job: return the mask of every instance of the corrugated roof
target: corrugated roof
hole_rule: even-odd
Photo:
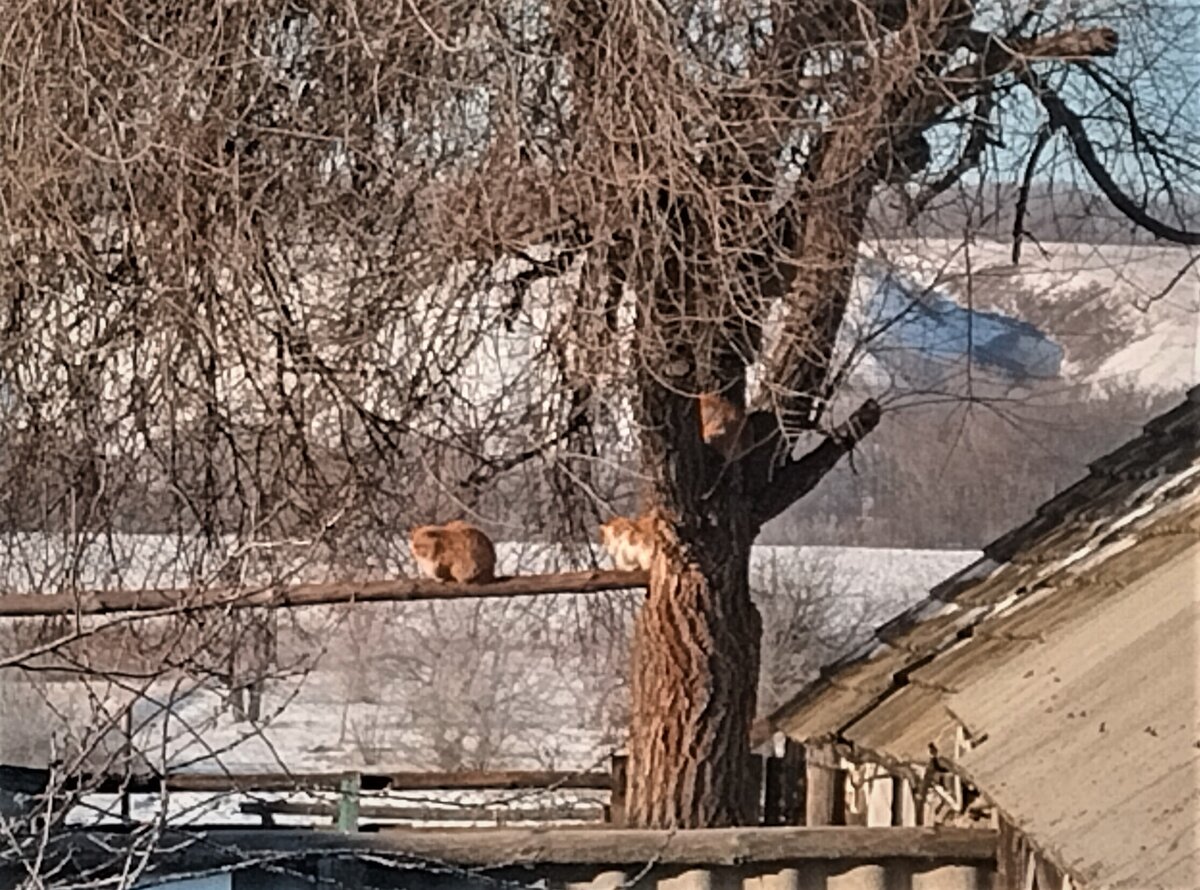
[[[1000,669],[970,683],[947,701],[951,710],[982,743],[959,757],[960,768],[1018,828],[1090,887],[1194,888],[1200,885],[1200,727],[1196,694],[1200,684],[1200,584],[1200,545],[1195,545],[1164,566],[1154,569],[1042,645],[1028,646]]]
[[[835,665],[771,716],[771,725],[800,740],[832,735],[893,760],[924,764],[933,742],[942,758],[955,756],[954,741],[959,722],[980,742],[969,755],[981,789],[1038,843],[1058,850],[1070,872],[1094,882],[1137,877],[1137,887],[1166,886],[1195,865],[1194,854],[1200,847],[1196,771],[1199,747],[1188,748],[1191,760],[1167,759],[1173,769],[1187,768],[1176,784],[1158,782],[1137,762],[1140,746],[1114,740],[1105,750],[1106,766],[1081,764],[1083,722],[1042,712],[1040,721],[1019,702],[997,696],[998,684],[1020,681],[1030,659],[1068,660],[1086,676],[1078,693],[1107,688],[1104,677],[1122,666],[1121,656],[1167,652],[1181,667],[1161,680],[1172,689],[1147,686],[1133,697],[1156,696],[1149,716],[1160,722],[1173,711],[1198,745],[1195,620],[1183,631],[1157,618],[1176,607],[1165,590],[1160,602],[1147,586],[1163,565],[1184,566],[1183,591],[1191,595],[1195,548],[1200,544],[1200,386],[1180,406],[1148,423],[1140,436],[1091,464],[1089,475],[1042,506],[1030,521],[985,548],[985,558],[936,586],[927,599],[877,630],[873,644]],[[1106,848],[1086,842],[1089,834],[1103,835],[1091,823],[1155,785],[1159,810],[1144,800],[1124,813],[1124,836],[1140,849],[1105,857]],[[1021,739],[1024,758],[1007,757],[995,738]],[[1120,621],[1135,594],[1149,622]],[[1052,824],[1026,811],[1057,812]],[[1109,773],[1127,771],[1127,782],[1109,782]],[[1126,715],[1140,714],[1141,701],[1128,703]],[[1066,811],[1045,805],[1043,797],[1064,804]],[[1181,821],[1167,815],[1174,808],[1189,815]],[[1047,746],[1055,732],[1064,739]],[[1073,799],[1060,785],[1070,783]]]

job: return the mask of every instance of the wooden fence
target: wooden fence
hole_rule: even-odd
[[[245,801],[242,811],[270,822],[275,815],[329,815],[345,830],[354,830],[361,818],[406,821],[595,821],[614,827],[625,827],[626,757],[614,754],[608,769],[587,771],[518,770],[283,773],[176,773],[163,776],[125,775],[77,775],[64,778],[59,791],[120,796],[122,817],[128,819],[131,795],[170,792],[233,794],[308,792],[334,792],[337,800],[300,803],[292,801]],[[848,773],[818,745],[811,748],[789,740],[781,756],[752,756],[746,792],[754,826],[831,826],[866,823],[865,812],[847,813]],[[389,801],[362,797],[381,792],[424,792],[437,791],[542,791],[576,790],[607,792],[607,799],[548,804],[532,801],[510,811],[477,802],[448,810],[437,803],[395,806]],[[50,771],[0,767],[0,793],[30,794],[34,784],[46,788],[51,781]],[[894,814],[891,825],[906,824]]]
[[[84,776],[73,779],[68,787],[92,793],[121,795],[123,813],[128,813],[130,795],[169,792],[227,793],[336,791],[337,800],[306,802],[252,800],[239,804],[242,813],[259,816],[265,825],[274,824],[275,815],[327,815],[344,830],[354,831],[362,819],[409,821],[546,821],[577,820],[602,822],[612,827],[625,826],[626,756],[613,755],[609,769],[584,772],[519,770],[432,772],[239,773],[173,774],[162,776]],[[807,777],[803,746],[790,743],[783,756],[753,756],[750,769],[752,780],[747,789],[751,809],[756,815],[754,824],[767,826],[806,825]],[[607,804],[585,802],[504,808],[482,804],[460,807],[394,805],[380,801],[363,803],[364,792],[525,790],[532,791],[585,790],[609,792]]]
[[[157,841],[151,875],[158,878],[232,872],[249,876],[246,886],[309,887],[313,886],[402,887],[411,890],[492,890],[499,886],[529,886],[535,881],[554,890],[712,890],[716,888],[775,890],[878,890],[899,887],[927,890],[963,890],[992,886],[996,870],[996,831],[967,829],[752,827],[671,831],[604,828],[468,829],[400,829],[345,835],[312,829],[196,827],[165,829]],[[37,854],[59,880],[78,884],[119,881],[132,860],[146,856],[146,839],[137,833],[105,832],[90,828],[52,837]],[[28,861],[7,859],[0,849],[0,886],[15,886],[28,877]],[[279,882],[280,872],[295,876],[295,881]]]
[[[500,770],[496,771],[459,771],[441,772],[405,771],[378,773],[349,771],[324,773],[235,773],[229,772],[169,774],[165,776],[84,776],[72,781],[70,785],[103,794],[179,792],[243,792],[340,790],[348,777],[352,777],[361,791],[492,790],[539,789],[577,789],[610,790],[611,772],[542,771]]]
[[[242,804],[241,812],[261,816],[264,825],[272,824],[276,815],[327,815],[345,830],[354,830],[362,818],[408,821],[534,821],[583,820],[601,821],[612,827],[625,826],[626,756],[613,755],[609,771],[570,773],[536,771],[364,774],[353,773],[300,776],[218,777],[175,776],[165,779],[165,787],[171,790],[236,790],[249,791],[322,789],[339,791],[338,802],[298,803],[283,801],[255,801]],[[567,805],[503,810],[483,805],[459,809],[361,804],[362,792],[412,790],[505,790],[509,789],[545,790],[580,789],[609,791],[609,801],[604,807]],[[756,824],[766,826],[805,825],[807,777],[803,746],[791,743],[783,756],[753,756],[751,763],[752,780],[747,789]],[[144,782],[132,787],[149,791],[162,786]]]

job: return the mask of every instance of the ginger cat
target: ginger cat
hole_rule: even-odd
[[[410,530],[410,547],[421,573],[437,580],[464,583],[487,583],[495,580],[495,548],[489,537],[477,527],[461,520],[454,520],[441,526],[433,525],[418,526]]]
[[[654,555],[656,538],[653,517],[648,513],[636,519],[620,516],[609,520],[600,526],[600,542],[613,559],[615,567],[622,571],[649,570]]]
[[[749,431],[746,425],[747,418],[744,409],[717,393],[702,393],[698,398],[698,405],[702,440],[717,450],[728,462],[746,450],[746,439]]]

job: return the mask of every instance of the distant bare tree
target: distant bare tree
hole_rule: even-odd
[[[757,689],[758,715],[768,714],[813,680],[822,666],[847,654],[866,637],[875,626],[887,617],[886,610],[888,604],[877,598],[850,595],[850,586],[845,578],[839,578],[832,562],[808,557],[798,565],[789,565],[782,569],[776,562],[769,566],[764,578],[753,592],[755,602],[763,618],[762,666]]]
[[[571,729],[591,728],[588,688],[611,676],[613,664],[600,661],[594,648],[582,646],[561,620],[570,613],[552,599],[526,603],[508,602],[445,603],[409,610],[390,627],[372,659],[375,676],[386,677],[397,702],[403,703],[403,717],[391,732],[391,746],[406,762],[442,770],[495,768],[502,765],[552,766],[565,756],[556,746]]]

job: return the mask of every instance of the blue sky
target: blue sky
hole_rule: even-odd
[[[1195,146],[1200,145],[1200,4],[1178,0],[1150,0],[1109,16],[1095,15],[1084,18],[1090,24],[1098,20],[1115,28],[1122,39],[1117,56],[1092,63],[1098,77],[1129,86],[1134,99],[1133,107],[1143,128],[1164,133],[1175,156],[1160,168],[1148,163],[1145,152],[1135,152],[1126,110],[1078,68],[1059,66],[1048,78],[1075,112],[1091,118],[1087,124],[1098,152],[1109,164],[1109,172],[1135,195],[1143,195],[1168,178],[1175,189],[1195,195],[1200,193],[1200,153]],[[1010,180],[1021,172],[1038,129],[1046,120],[1046,112],[1027,92],[1022,91],[1006,111],[1003,146],[994,152],[995,171],[991,179]],[[1090,180],[1079,165],[1066,139],[1060,134],[1046,147],[1034,181],[1090,186]]]

